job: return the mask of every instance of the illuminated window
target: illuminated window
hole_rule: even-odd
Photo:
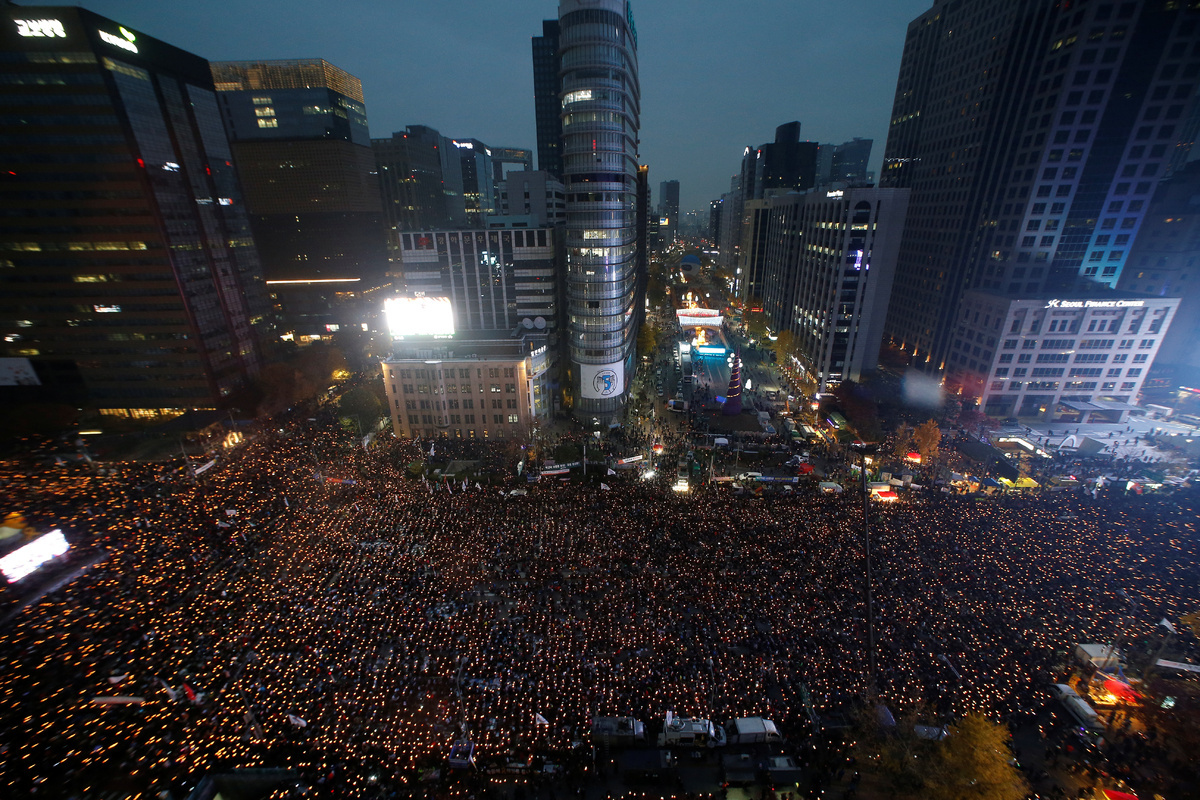
[[[571,103],[593,99],[593,92],[589,89],[585,89],[567,93],[564,97],[563,104],[566,105]]]
[[[261,119],[257,120],[259,128],[278,128],[278,123],[277,119],[272,118],[270,119]]]
[[[256,96],[252,98],[252,103],[255,105],[271,105],[273,102],[272,98],[267,96]]]
[[[273,117],[275,114],[273,107],[267,106],[267,107],[256,108],[254,109],[256,117]]]

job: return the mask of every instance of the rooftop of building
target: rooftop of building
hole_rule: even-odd
[[[393,342],[391,354],[384,363],[394,363],[424,360],[483,360],[518,359],[547,344],[547,334],[540,331],[525,331],[515,332],[508,329],[461,331],[451,338],[430,336],[410,336]]]

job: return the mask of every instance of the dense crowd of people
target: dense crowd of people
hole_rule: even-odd
[[[112,787],[133,792],[184,791],[209,771],[254,765],[291,766],[333,796],[355,797],[412,785],[424,767],[443,766],[452,742],[468,738],[482,761],[566,753],[584,741],[594,715],[630,715],[649,722],[671,712],[719,721],[760,714],[798,732],[807,722],[806,696],[818,714],[834,712],[873,681],[882,702],[900,709],[920,702],[947,714],[978,712],[1013,720],[1033,713],[1074,643],[1150,636],[1155,622],[1200,608],[1196,495],[1069,494],[978,500],[931,493],[871,510],[878,673],[871,679],[866,649],[862,512],[858,495],[824,496],[802,491],[770,498],[737,497],[715,486],[683,497],[622,472],[582,484],[545,477],[521,497],[480,481],[413,478],[408,465],[428,458],[430,444],[382,438],[367,449],[331,424],[298,421],[264,431],[234,458],[197,478],[159,465],[6,465],[0,471],[2,497],[40,529],[60,525],[73,540],[107,548],[112,554],[69,585],[19,613],[0,633],[0,785],[7,796],[83,797]],[[486,456],[486,442],[437,442],[438,459]]]

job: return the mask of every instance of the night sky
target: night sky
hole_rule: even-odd
[[[641,158],[648,165],[656,203],[660,180],[681,181],[681,210],[707,210],[708,202],[728,190],[744,147],[773,140],[775,125],[798,118],[803,139],[837,143],[858,136],[875,139],[870,168],[879,170],[907,23],[933,5],[929,0],[634,0],[642,91]],[[474,137],[491,145],[536,148],[530,38],[541,33],[541,19],[557,17],[557,0],[336,0],[83,0],[85,8],[210,60],[322,58],[362,79],[372,137],[385,137],[409,124],[427,124],[452,137]]]

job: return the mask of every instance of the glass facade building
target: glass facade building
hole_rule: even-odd
[[[4,190],[0,194],[0,355],[29,358],[41,377],[75,401],[118,412],[211,407],[243,385],[260,368],[260,335],[267,324],[264,284],[206,60],[76,7],[5,6],[0,14],[0,146]]]
[[[1200,15],[1194,5],[1168,2],[1066,3],[1049,0],[988,0],[967,4],[939,1],[909,25],[898,78],[880,185],[913,189],[889,316],[888,335],[894,344],[910,352],[915,367],[934,374],[945,370],[964,293],[971,288],[1016,297],[1062,290],[1079,282],[1114,287],[1118,282],[1156,186],[1186,162],[1196,130],[1195,99],[1200,78]]]
[[[577,416],[611,418],[622,408],[628,393],[628,378],[632,373],[639,316],[636,301],[636,220],[637,156],[640,104],[635,28],[629,4],[618,0],[562,0],[559,7],[559,45],[562,115],[563,169],[567,195],[567,300],[571,386]]]
[[[557,20],[543,20],[543,36],[532,38],[532,49],[538,169],[546,171],[559,178],[562,174],[562,162],[561,143],[562,131],[558,45],[559,29]]]
[[[321,59],[269,61],[219,62],[211,63],[212,76],[244,191],[267,281],[359,279],[369,286],[381,281],[387,269],[386,242],[375,156],[368,131],[360,79]],[[280,303],[292,322],[287,301]]]

